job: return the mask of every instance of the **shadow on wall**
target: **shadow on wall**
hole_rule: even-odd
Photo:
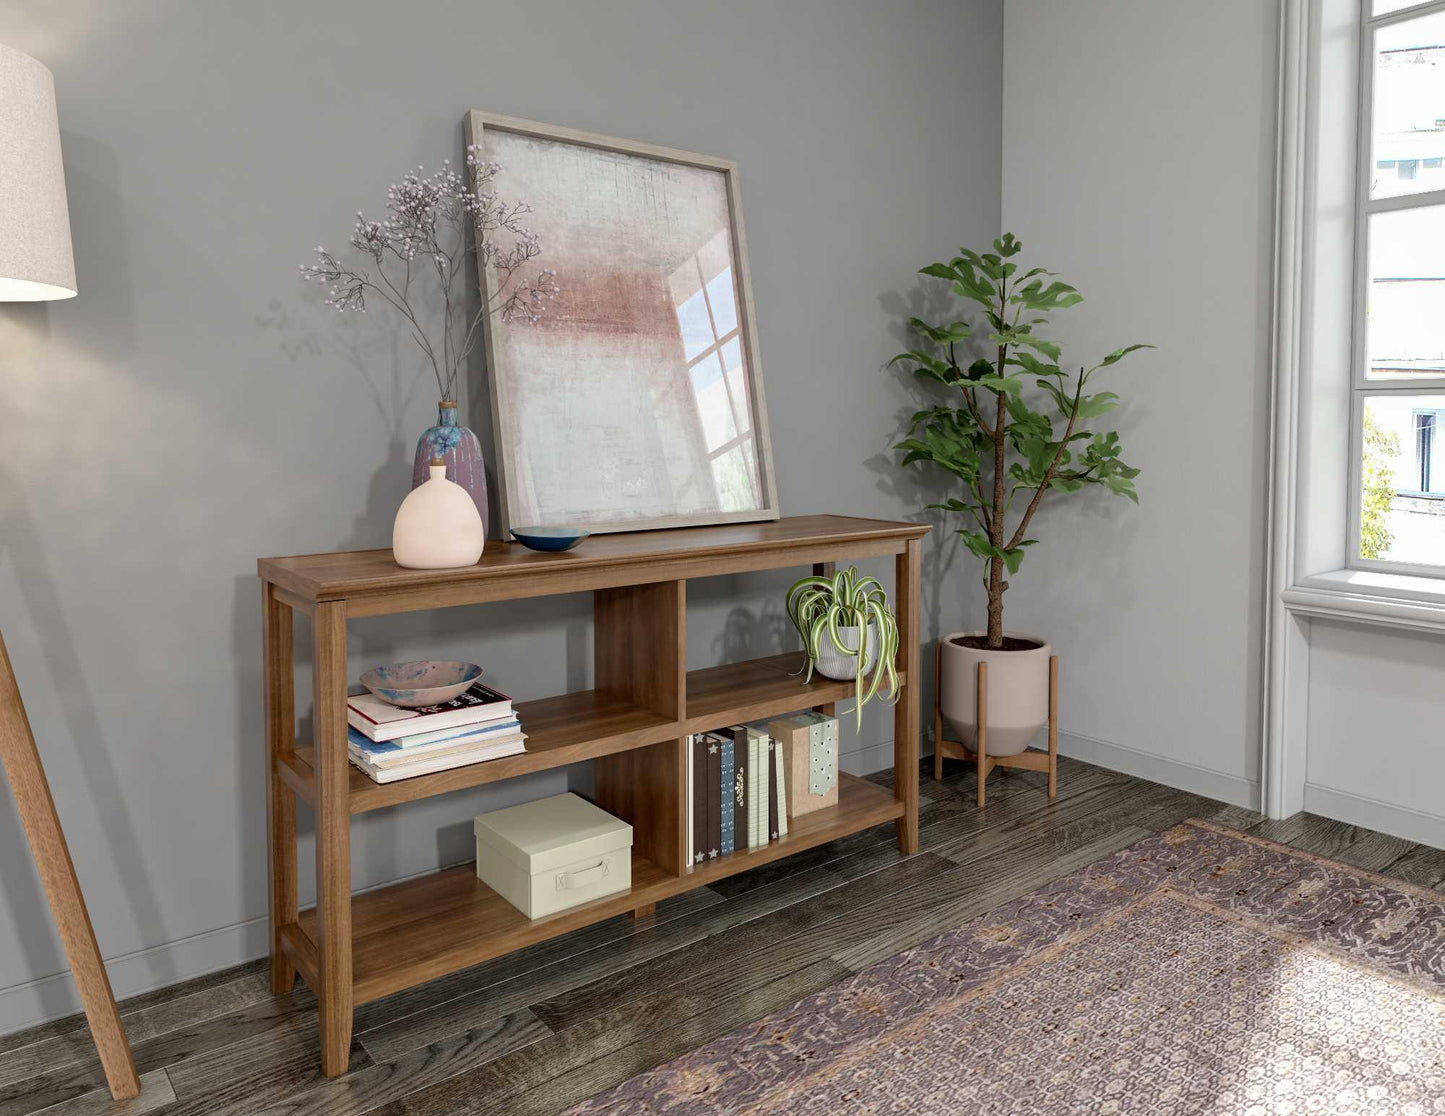
[[[54,581],[42,538],[19,482],[0,469],[0,559],[10,563],[23,585],[22,599],[41,654],[41,665],[59,699],[59,711],[80,758],[78,764],[117,877],[127,882],[124,892],[133,922],[142,941],[165,941],[166,929],[141,846],[122,797],[116,794],[117,772],[84,672],[76,668],[83,662],[80,645],[67,617],[62,590]],[[28,973],[53,974],[68,968],[53,936],[47,907],[30,863],[30,852],[12,805],[0,804],[0,876],[16,898],[11,908],[23,913],[17,930]],[[39,305],[20,305],[0,309],[0,323],[6,334],[48,337],[47,309]],[[58,982],[40,989],[46,1011],[58,1013],[72,1008],[69,986]],[[7,428],[16,418],[14,410],[0,410],[0,442],[16,442],[16,431]],[[157,959],[156,979],[167,983],[179,977],[169,956]],[[54,752],[54,741],[37,740],[41,755]],[[30,665],[22,664],[16,672],[22,676]],[[96,923],[103,936],[104,920]]]

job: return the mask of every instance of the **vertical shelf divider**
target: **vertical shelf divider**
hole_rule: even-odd
[[[686,609],[684,580],[594,590],[594,672],[596,688],[678,722],[686,717]],[[684,852],[684,744],[682,738],[598,758],[595,762],[595,788],[598,805],[633,825],[634,851],[672,875],[682,875]]]

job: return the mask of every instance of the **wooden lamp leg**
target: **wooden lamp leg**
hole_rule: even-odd
[[[138,1076],[53,800],[3,640],[0,635],[0,757],[78,988],[112,1096],[117,1100],[136,1097],[140,1090]]]
[[[944,753],[941,707],[941,640],[936,648],[935,663],[935,706],[934,729],[934,775],[935,781],[941,781],[943,776],[943,765]]]
[[[989,768],[986,757],[987,691],[987,663],[979,662],[977,667],[976,690],[976,743],[977,785],[976,800],[978,808],[984,807],[986,799],[986,779]]]
[[[1049,703],[1048,740],[1048,776],[1047,793],[1050,800],[1056,797],[1057,770],[1058,670],[1058,655],[1051,655],[1049,665]]]

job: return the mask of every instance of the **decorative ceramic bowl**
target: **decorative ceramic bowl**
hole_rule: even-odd
[[[539,525],[513,528],[510,533],[521,543],[532,550],[556,552],[570,549],[588,537],[590,533],[584,529],[561,526]]]
[[[458,661],[413,661],[374,668],[362,675],[360,681],[370,692],[389,704],[409,708],[419,708],[443,703],[462,694],[474,684],[483,672],[479,665]]]

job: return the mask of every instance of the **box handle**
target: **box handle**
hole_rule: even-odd
[[[589,868],[573,872],[558,873],[555,882],[557,891],[583,888],[591,885],[607,877],[610,871],[608,861],[604,860]]]

